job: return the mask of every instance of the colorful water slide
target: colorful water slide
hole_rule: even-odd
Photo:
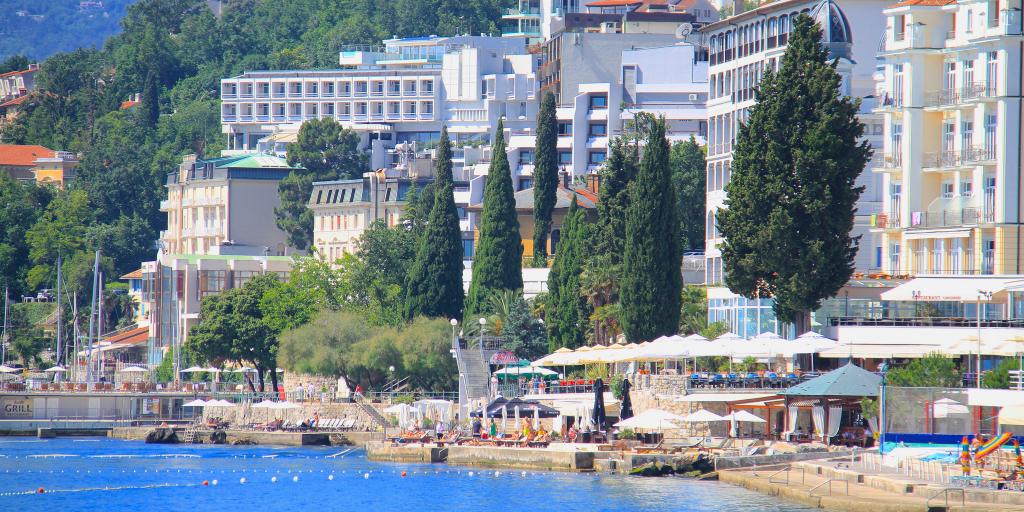
[[[979,462],[987,456],[995,451],[1012,439],[1013,435],[1011,432],[1005,432],[998,436],[980,445],[977,450],[974,457],[975,462]]]

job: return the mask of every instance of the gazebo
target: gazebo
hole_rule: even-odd
[[[850,363],[844,366],[821,376],[792,387],[781,393],[786,413],[786,433],[792,433],[796,422],[798,411],[802,408],[810,408],[816,433],[820,434],[824,443],[838,433],[843,407],[855,406],[859,407],[860,400],[865,397],[877,397],[883,377]]]

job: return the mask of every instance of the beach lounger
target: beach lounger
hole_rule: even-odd
[[[355,418],[349,418],[345,420],[345,421],[341,426],[341,430],[352,430],[355,426],[356,421]]]

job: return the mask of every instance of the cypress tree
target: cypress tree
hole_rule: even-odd
[[[629,195],[628,186],[636,176],[636,149],[620,136],[613,141],[610,155],[601,172],[601,182],[597,207],[598,215],[597,235],[595,239],[595,251],[603,261],[612,266],[621,264],[626,234],[626,210],[629,203]]]
[[[479,240],[472,268],[472,279],[466,301],[465,316],[486,313],[488,298],[494,293],[501,290],[522,290],[522,245],[516,213],[513,188],[503,132],[503,122],[499,120],[492,148],[492,159],[486,180],[479,232]]]
[[[584,211],[578,207],[577,202],[573,199],[561,230],[562,236],[548,280],[549,298],[548,302],[554,309],[546,315],[549,334],[549,350],[554,351],[561,347],[576,348],[584,343],[583,331],[589,319],[589,309],[585,300],[581,293],[581,275],[584,263],[589,252],[589,231]]]
[[[550,231],[553,210],[556,202],[556,191],[558,186],[557,125],[555,100],[553,93],[547,92],[544,96],[538,116],[536,135],[534,167],[533,175],[534,211],[533,267],[547,267],[547,242]]]
[[[418,315],[461,319],[464,300],[462,277],[463,265],[462,261],[463,251],[457,208],[455,203],[452,170],[452,151],[446,127],[443,127],[437,152],[436,169],[436,180],[434,184],[433,204],[417,249],[416,258],[411,269],[406,289],[405,316],[410,319]]]
[[[637,177],[629,187],[629,204],[626,211],[626,235],[621,284],[622,328],[628,339],[632,341],[651,340],[658,336],[672,334],[678,329],[681,301],[681,253],[679,247],[678,220],[669,161],[669,145],[664,133],[666,129],[664,119],[647,118],[642,120],[646,134],[646,141]]]
[[[796,323],[798,332],[809,330],[810,312],[819,307],[824,298],[834,296],[852,275],[858,240],[850,236],[858,198],[863,189],[855,184],[870,155],[869,143],[860,140],[864,128],[856,117],[860,102],[840,95],[841,80],[835,61],[829,62],[828,51],[821,43],[822,31],[812,19],[803,14],[794,20],[794,29],[777,74],[767,72],[757,90],[757,104],[751,109],[749,123],[740,127],[735,148],[731,180],[727,187],[726,208],[717,213],[717,226],[726,240],[721,249],[727,284],[733,292],[749,297],[773,295],[775,313],[780,320]]]

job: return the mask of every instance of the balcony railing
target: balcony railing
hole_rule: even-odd
[[[964,209],[942,210],[913,213],[911,225],[916,228],[929,228],[952,227],[978,225],[980,217],[977,208],[962,208]]]
[[[995,259],[994,250],[986,250],[982,252],[982,265],[981,274],[994,274],[994,263]]]
[[[969,157],[971,151],[964,152],[958,151],[941,151],[939,152],[932,152],[924,154],[923,165],[924,168],[936,168],[938,169],[962,167],[970,162]]]
[[[872,158],[869,164],[870,168],[883,172],[898,170],[902,169],[902,165],[901,161],[902,155],[899,151],[894,153],[875,153]]]
[[[929,93],[926,98],[926,106],[949,106],[956,105],[985,98],[996,96],[995,84],[991,84],[984,82],[975,82],[963,87],[951,89],[945,89]]]
[[[891,212],[887,213],[882,213],[874,216],[872,222],[872,227],[883,229],[896,229],[901,227],[901,218],[899,212]]]

